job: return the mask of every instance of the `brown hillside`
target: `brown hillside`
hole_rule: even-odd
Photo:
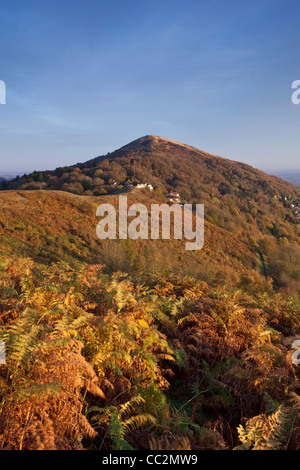
[[[259,270],[257,257],[246,240],[238,234],[232,234],[225,230],[208,222],[205,223],[205,242],[202,250],[191,252],[185,251],[185,240],[139,240],[134,244],[130,241],[100,241],[96,235],[96,225],[98,221],[95,215],[97,206],[102,203],[113,203],[118,209],[118,196],[85,197],[59,191],[5,191],[0,194],[0,252],[3,259],[9,254],[13,256],[29,256],[37,261],[46,263],[63,261],[72,262],[77,259],[82,261],[105,262],[104,249],[107,257],[114,255],[120,261],[120,268],[128,268],[127,252],[133,250],[137,262],[145,263],[159,271],[164,268],[179,269],[185,274],[197,274],[213,278],[219,273],[231,272],[241,273],[251,269]],[[150,208],[150,204],[164,202],[163,197],[155,199],[151,191],[135,191],[128,193],[128,206],[133,203],[142,202]]]

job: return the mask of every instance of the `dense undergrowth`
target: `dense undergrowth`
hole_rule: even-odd
[[[295,196],[280,185],[256,190],[255,173],[248,192],[234,184],[234,193],[222,190],[220,197],[201,190],[206,209],[205,242],[203,250],[187,253],[181,240],[97,240],[96,233],[96,206],[104,201],[116,204],[117,196],[80,196],[60,191],[5,191],[1,193],[0,210],[0,339],[6,346],[6,362],[0,365],[0,449],[26,450],[45,449],[89,449],[93,450],[128,449],[226,449],[300,449],[300,402],[298,353],[292,346],[300,337],[300,254],[298,229],[290,206]],[[164,202],[164,196],[156,193],[128,193],[128,201],[145,203]],[[241,176],[233,171],[233,181]],[[207,177],[215,175],[212,167]],[[229,207],[233,218],[226,216]]]
[[[300,425],[299,366],[292,362],[292,342],[296,339],[300,324],[300,308],[299,297],[272,292],[253,294],[235,288],[213,287],[193,277],[146,275],[135,276],[120,272],[108,274],[100,264],[72,263],[59,262],[47,267],[28,258],[11,256],[1,273],[0,338],[6,345],[6,364],[0,365],[0,449],[7,449],[237,449],[300,449]]]

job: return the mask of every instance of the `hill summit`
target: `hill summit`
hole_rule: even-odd
[[[132,151],[142,152],[144,151],[148,152],[159,151],[167,151],[168,153],[181,151],[185,150],[191,153],[199,155],[199,157],[213,159],[223,159],[223,157],[217,156],[206,152],[189,145],[182,143],[163,137],[155,135],[145,135],[125,145],[111,153],[106,154],[108,155],[97,157],[85,163],[88,163],[100,160],[108,156],[111,158],[118,157]]]
[[[192,146],[188,145],[163,137],[155,135],[146,135],[131,142],[120,148],[120,150],[137,148],[141,147],[145,147],[154,148],[158,146],[169,145],[173,145],[178,146],[198,152],[199,154],[203,154],[204,152]],[[209,153],[205,155],[210,155]]]
[[[17,190],[58,190],[85,197],[116,196],[123,192],[131,192],[134,201],[140,200],[143,192],[148,194],[149,203],[156,201],[204,204],[206,227],[210,225],[223,230],[230,237],[235,236],[240,238],[252,249],[258,250],[260,264],[265,275],[269,269],[276,284],[298,290],[300,283],[298,264],[299,248],[300,188],[275,176],[271,176],[244,163],[213,155],[188,145],[155,135],[146,135],[131,142],[112,152],[75,165],[62,167],[49,171],[39,171],[2,183],[2,189]],[[231,256],[244,259],[243,253],[228,248]],[[273,261],[268,263],[264,261],[264,257]],[[290,246],[291,252],[284,253]],[[289,264],[288,259],[294,260]]]
[[[299,188],[241,163],[208,154],[197,149],[156,136],[145,136],[107,155],[52,171],[36,172],[3,184],[0,199],[0,347],[4,345],[4,361],[0,351],[0,448],[4,450],[182,450],[300,450],[299,381],[299,350],[294,349],[300,338],[300,305]],[[129,203],[143,203],[148,209],[154,203],[171,202],[170,195],[182,202],[203,203],[205,207],[205,243],[201,250],[186,251],[183,239],[98,239],[96,235],[97,209],[101,203],[111,203],[118,209],[119,194],[126,191]]]
[[[30,174],[15,178],[13,181],[3,183],[3,189],[49,189],[64,190],[78,194],[94,195],[111,193],[119,186],[127,182],[136,183],[147,178],[150,183],[163,190],[181,189],[185,198],[190,199],[206,192],[210,185],[214,185],[214,193],[228,193],[235,187],[240,193],[241,198],[243,191],[247,195],[247,187],[258,185],[273,196],[294,195],[297,190],[293,185],[275,176],[271,176],[244,163],[208,153],[186,144],[155,135],[146,135],[135,140],[110,153],[70,166],[59,167],[54,170],[42,171],[35,171]],[[69,183],[77,183],[75,188]]]
[[[133,141],[110,153],[70,166],[60,167],[50,171],[36,171],[13,180],[2,182],[2,189],[34,190],[38,189],[49,190],[61,190],[79,195],[96,196],[115,194],[130,186],[149,185],[153,188],[156,195],[166,199],[170,193],[176,193],[181,202],[206,204],[206,218],[216,225],[235,231],[242,231],[250,235],[258,232],[272,235],[279,239],[290,241],[298,237],[297,226],[299,221],[295,212],[300,202],[299,188],[275,176],[271,176],[244,163],[213,155],[188,145],[155,135],[147,135]]]

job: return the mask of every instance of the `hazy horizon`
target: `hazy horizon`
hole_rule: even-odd
[[[267,174],[280,177],[287,181],[295,184],[300,185],[300,167],[287,169],[283,168],[267,168],[255,167],[254,165],[250,165],[255,168]],[[54,171],[57,167],[33,168],[21,169],[17,171],[15,170],[2,170],[2,166],[0,166],[0,178],[5,176],[12,177],[21,176],[24,174],[28,174],[34,171]],[[84,163],[90,159],[95,158],[106,154],[100,154],[95,155],[84,160],[80,160],[72,162],[72,164],[80,163]],[[116,148],[110,151],[112,152],[119,149]],[[247,163],[246,161],[241,163]],[[238,161],[242,160],[235,160]]]
[[[75,165],[78,163],[84,163],[89,160],[100,156],[104,156],[108,153],[111,153],[131,142],[127,141],[129,142],[125,142],[118,147],[112,148],[108,151],[104,153],[100,153],[80,159],[76,161],[73,161],[67,165],[62,164],[55,167],[51,166],[45,167],[42,166],[22,168],[18,170],[13,170],[8,167],[8,169],[4,170],[0,161],[0,176],[21,176],[26,173],[27,174],[31,173],[35,171],[53,171],[57,168],[61,166]],[[249,164],[249,162],[234,159],[229,156],[224,157],[224,155],[220,154],[215,154],[212,152],[210,152],[206,149],[200,148],[198,149],[214,155],[230,159],[239,162],[248,164],[261,171],[270,175],[291,177],[291,179],[295,179],[299,180],[300,174],[300,166],[292,168],[274,168],[257,166]],[[182,142],[176,141],[182,143],[189,145],[189,142]],[[137,139],[133,139],[133,141]]]

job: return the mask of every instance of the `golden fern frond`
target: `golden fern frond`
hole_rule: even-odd
[[[97,435],[97,433],[88,421],[86,417],[84,415],[80,414],[78,414],[78,422],[79,428],[83,434],[84,435],[91,438],[95,438]]]
[[[44,329],[43,325],[37,325],[31,326],[30,331],[24,331],[24,327],[20,328],[20,325],[16,324],[17,325],[12,325],[9,329],[11,334],[11,338],[7,345],[7,356],[8,364],[13,364],[17,369],[26,358],[26,360],[30,359],[30,356],[36,345],[37,340],[41,333]]]
[[[57,330],[64,333],[68,336],[74,336],[78,335],[78,330],[83,327],[89,324],[90,320],[93,318],[93,314],[84,314],[74,319],[71,315],[67,314],[65,314],[62,319],[57,322],[56,325],[56,330]]]
[[[299,411],[300,411],[300,396],[294,392],[291,392],[290,395],[290,400],[293,404],[294,408]]]
[[[34,283],[33,283],[32,279],[31,279],[27,277],[22,277],[20,281],[21,289],[21,298],[23,303],[27,302],[30,298],[33,293],[34,293],[35,289]]]
[[[146,426],[155,425],[157,422],[154,416],[150,414],[146,413],[142,414],[141,414],[134,416],[133,416],[128,419],[124,421],[124,428],[128,431],[135,431],[138,429]]]
[[[88,392],[89,392],[95,396],[102,397],[100,398],[106,399],[106,397],[104,393],[100,387],[90,380],[86,378],[84,378],[84,386]]]
[[[293,418],[296,411],[283,405],[280,405],[275,413],[269,416],[262,414],[248,420],[245,427],[241,425],[237,428],[241,445],[235,448],[237,450],[284,450],[287,444],[289,436],[293,426]]]
[[[145,403],[145,399],[140,396],[134,396],[134,397],[130,399],[130,400],[123,404],[119,406],[119,415],[122,416],[128,414],[130,414],[133,410],[134,412],[135,407]]]

